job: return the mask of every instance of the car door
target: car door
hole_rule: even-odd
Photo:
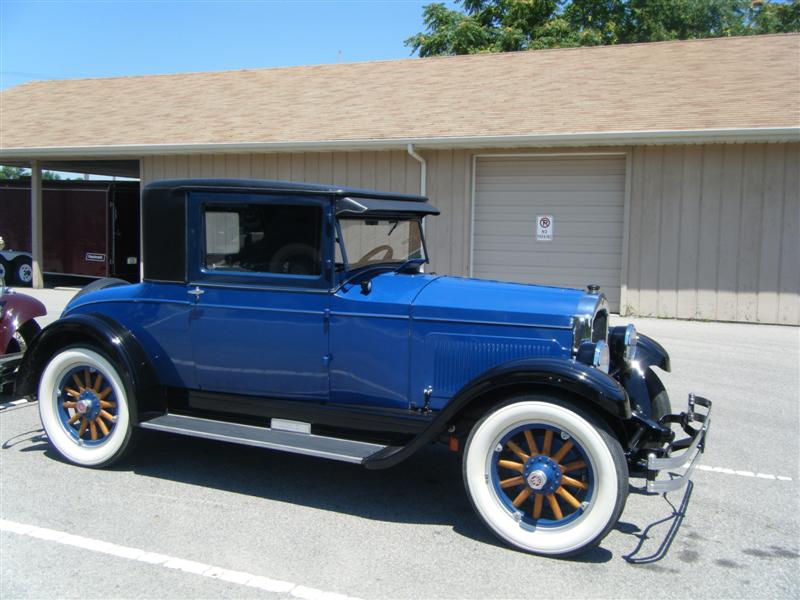
[[[189,232],[190,276],[189,293],[194,299],[190,322],[198,388],[205,391],[273,398],[321,401],[327,399],[329,390],[327,312],[329,305],[329,229],[326,225],[329,219],[330,203],[326,198],[252,193],[203,193],[189,194]]]

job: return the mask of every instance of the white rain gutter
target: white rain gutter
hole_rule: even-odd
[[[639,143],[662,144],[773,142],[800,142],[800,126],[794,127],[727,129],[585,132],[550,134],[491,136],[447,136],[419,138],[262,142],[114,145],[54,147],[21,147],[0,149],[0,159],[16,159],[23,160],[68,157],[97,158],[106,156],[138,158],[142,156],[166,154],[188,154],[265,152],[357,150],[395,150],[413,145],[419,148],[486,148],[579,146],[602,145],[627,145]]]
[[[419,162],[421,166],[420,183],[420,196],[427,196],[427,163],[424,157],[423,157],[416,152],[412,143],[407,144],[407,151],[410,156]]]

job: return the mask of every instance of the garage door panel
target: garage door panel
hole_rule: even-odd
[[[515,195],[526,195],[531,193],[531,186],[536,184],[535,194],[541,195],[545,194],[559,196],[564,196],[573,191],[602,194],[615,194],[619,186],[624,184],[624,178],[614,182],[602,181],[590,181],[582,182],[573,180],[569,181],[561,180],[550,185],[540,185],[534,180],[527,182],[520,182],[516,184],[502,183],[502,179],[495,184],[476,186],[476,191],[481,192],[487,191],[507,193],[511,196]],[[569,191],[565,192],[564,185],[569,185]]]
[[[528,157],[517,159],[506,157],[480,157],[480,162],[488,168],[484,177],[511,176],[531,177],[540,176],[548,178],[563,177],[569,178],[597,176],[606,177],[625,176],[625,167],[624,160],[620,162],[620,156],[588,156],[586,157],[553,157],[552,159]],[[580,165],[580,170],[575,170],[575,165]],[[536,160],[536,164],[531,164],[532,160]]]
[[[521,158],[495,157],[479,158],[476,163],[473,244],[473,275],[477,277],[582,288],[589,283],[598,283],[606,294],[613,309],[619,308],[625,179],[625,158],[616,157],[575,157]],[[551,215],[554,221],[554,240],[536,241],[536,222],[539,215]]]
[[[568,193],[541,193],[535,192],[521,193],[514,197],[509,194],[504,200],[502,204],[496,204],[490,207],[476,207],[476,211],[490,212],[494,209],[498,209],[528,207],[533,203],[538,207],[544,208],[548,207],[574,211],[585,210],[598,210],[604,208],[612,208],[622,206],[616,196],[617,192],[612,193],[608,192],[596,191],[577,196],[574,190]],[[495,190],[487,193],[500,193]]]
[[[534,244],[537,248],[544,243],[551,245],[564,245],[575,241],[566,239],[572,237],[620,237],[622,230],[618,223],[598,222],[586,222],[566,223],[564,215],[557,215],[553,212],[543,214],[553,214],[554,218],[558,217],[554,227],[554,240],[550,242],[535,242],[536,228],[535,223],[527,223],[511,219],[501,219],[485,220],[484,227],[488,230],[484,233],[476,234],[476,239],[510,235],[525,238],[518,243]]]
[[[490,208],[476,207],[476,214],[493,212],[492,208],[499,210],[517,209],[531,206],[532,204],[542,209],[561,209],[571,212],[592,211],[596,213],[600,213],[606,210],[617,210],[623,208],[610,193],[598,192],[593,197],[587,192],[584,197],[575,198],[575,191],[568,194],[540,194],[534,193],[520,194],[518,198],[508,198],[502,204]],[[495,191],[486,193],[488,194],[499,192]]]
[[[524,269],[529,266],[536,266],[544,271],[552,267],[560,267],[561,270],[568,269],[574,272],[583,272],[587,267],[591,267],[594,273],[597,269],[607,270],[612,273],[617,271],[613,268],[609,268],[608,261],[617,258],[621,258],[619,254],[610,253],[588,254],[545,253],[537,254],[536,259],[546,259],[548,264],[537,264],[541,261],[532,263],[530,253],[515,253],[500,251],[486,251],[484,267],[501,265],[510,267],[517,266]]]

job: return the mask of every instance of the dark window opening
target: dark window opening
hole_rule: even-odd
[[[321,273],[321,239],[322,209],[318,206],[259,204],[239,207],[219,206],[207,206],[204,211],[205,233],[205,269],[245,272],[257,272],[318,277]]]

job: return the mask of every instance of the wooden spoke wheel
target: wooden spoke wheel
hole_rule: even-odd
[[[496,535],[517,548],[541,554],[566,556],[583,552],[599,543],[617,522],[627,497],[628,480],[627,465],[621,446],[605,424],[571,403],[547,396],[527,395],[516,398],[488,413],[474,427],[465,446],[464,459],[465,486],[476,512]]]
[[[94,367],[84,366],[76,366],[63,376],[59,386],[59,395],[61,399],[59,414],[63,427],[75,438],[86,444],[100,444],[110,437],[116,426],[118,405],[112,386],[108,384],[104,375]]]
[[[500,497],[508,505],[522,510],[522,517],[542,527],[559,525],[578,517],[590,500],[593,491],[594,473],[585,453],[566,432],[544,424],[532,424],[519,427],[504,436],[495,449],[495,467],[491,474]]]
[[[120,459],[129,445],[132,432],[129,411],[129,393],[116,367],[108,358],[93,348],[74,346],[61,351],[51,358],[41,376],[38,393],[40,416],[49,440],[56,450],[69,461],[85,466],[105,466]]]

